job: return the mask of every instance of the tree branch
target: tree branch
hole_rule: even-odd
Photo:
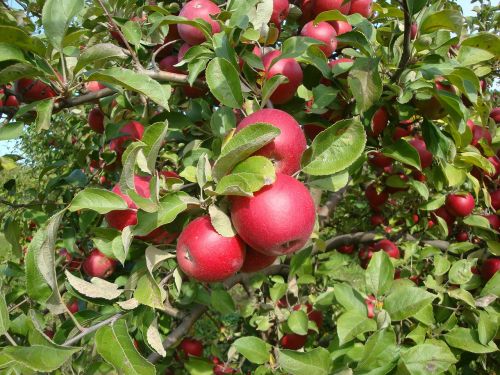
[[[344,245],[367,243],[374,242],[377,236],[377,234],[373,232],[356,232],[358,233],[346,234],[334,237],[327,241],[326,242],[326,250],[329,251],[337,248]]]
[[[410,58],[411,52],[411,17],[409,13],[408,5],[407,4],[407,0],[401,0],[400,3],[403,9],[404,15],[404,31],[403,48],[403,52],[399,63],[398,68],[394,74],[391,79],[392,83],[398,81],[400,77],[407,65]]]
[[[64,204],[62,204],[51,202],[34,202],[26,204],[19,204],[13,203],[3,199],[0,199],[0,204],[3,204],[13,208],[25,208],[38,206],[42,205],[47,206],[64,206]]]
[[[69,339],[65,342],[64,342],[63,346],[70,346],[76,343],[81,339],[86,336],[96,331],[100,328],[107,325],[114,323],[117,320],[123,316],[123,313],[117,313],[111,317],[98,323],[97,324],[85,329],[77,335],[70,339]]]

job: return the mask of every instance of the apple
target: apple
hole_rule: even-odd
[[[162,44],[159,44],[152,48],[154,52],[161,48],[161,51],[157,53],[156,57],[156,61],[160,61],[164,58],[171,54],[175,43],[172,42],[179,40],[180,38],[177,25],[171,24],[169,28],[168,32],[164,39]]]
[[[500,159],[498,156],[494,155],[495,156],[488,157],[488,161],[492,164],[495,169],[495,172],[490,174],[489,172],[488,175],[488,176],[493,179],[497,178],[500,174]]]
[[[412,216],[412,220],[414,224],[418,223],[419,221],[419,216],[417,214],[413,214]]]
[[[74,259],[71,253],[69,253],[66,248],[65,250],[64,248],[59,251],[59,255],[65,259],[65,265],[66,263],[68,269],[73,271],[78,270],[79,270],[82,264],[82,260],[80,259]]]
[[[180,179],[181,178],[178,173],[177,173],[174,171],[164,170],[159,172],[160,175],[166,178],[176,178]]]
[[[54,335],[55,334],[53,330],[47,329],[45,331],[44,329],[44,334],[51,339],[53,339]]]
[[[247,248],[245,259],[240,271],[247,273],[257,272],[261,270],[266,268],[272,264],[273,264],[277,257],[275,256],[267,256],[250,248]]]
[[[388,199],[389,195],[386,190],[384,190],[379,193],[376,188],[374,184],[375,183],[371,183],[365,190],[365,196],[367,199],[371,207],[376,209],[383,205]]]
[[[270,158],[274,163],[276,168],[276,172],[291,175],[297,172],[300,168],[301,157],[307,146],[306,140],[303,132],[298,123],[292,116],[285,112],[277,109],[262,109],[243,119],[237,126],[236,131],[240,131],[244,128],[252,124],[259,123],[268,123],[280,129],[281,133],[272,141],[255,153],[255,155],[261,155]]]
[[[415,40],[417,36],[418,32],[418,28],[416,23],[412,23],[410,31],[410,38],[411,40]]]
[[[418,138],[411,139],[408,143],[416,149],[419,155],[420,160],[422,169],[429,167],[432,165],[433,156],[431,152],[429,152],[426,146],[426,144],[422,139]]]
[[[437,120],[444,117],[448,114],[445,109],[441,104],[439,100],[436,95],[438,91],[446,91],[453,94],[456,94],[456,90],[455,87],[445,82],[444,82],[442,78],[435,79],[435,92],[433,96],[429,99],[423,100],[414,100],[414,104],[417,108],[422,116],[432,120]]]
[[[178,235],[178,233],[173,233],[168,231],[162,227],[158,227],[147,235],[145,236],[137,236],[136,238],[143,240],[143,241],[158,245],[166,245],[174,242]]]
[[[179,74],[183,74],[183,70],[175,66],[179,62],[179,58],[175,55],[170,55],[172,56],[167,56],[162,59],[158,64],[159,69],[163,71],[168,72]]]
[[[345,254],[351,254],[354,252],[355,246],[351,244],[349,245],[343,245],[338,248],[337,249],[338,252]]]
[[[481,277],[486,281],[490,280],[500,269],[500,258],[488,258],[482,263],[481,272]]]
[[[351,4],[349,14],[353,14],[357,13],[361,15],[366,18],[369,18],[371,15],[371,10],[372,0],[351,0],[350,2]]]
[[[193,46],[187,43],[183,43],[179,49],[178,56],[178,62],[181,62],[184,58],[184,57],[189,50],[189,49]]]
[[[336,32],[337,36],[341,35],[348,32],[352,31],[352,26],[349,22],[345,21],[342,21],[338,20],[339,21],[330,21],[331,26],[332,25]],[[339,42],[339,47],[341,46]]]
[[[275,24],[276,27],[280,28],[281,23],[286,19],[289,13],[289,1],[287,0],[273,0],[273,9],[270,21]]]
[[[181,342],[178,347],[178,351],[179,351],[186,357],[192,356],[197,357],[202,357],[204,348],[202,342],[198,340],[191,338],[184,338]]]
[[[16,96],[14,95],[8,95],[10,96],[6,96],[5,100],[2,104],[2,100],[0,100],[0,106],[12,107],[17,108],[19,107],[19,102]]]
[[[349,14],[351,6],[351,2],[345,3],[345,0],[313,0],[313,12],[315,16],[319,15],[320,13],[331,10],[338,10],[345,15]]]
[[[180,17],[184,17],[190,20],[202,19],[210,24],[212,31],[212,35],[220,32],[220,26],[218,22],[212,19],[212,16],[218,15],[221,11],[216,4],[208,0],[191,0],[184,5],[179,14]],[[177,24],[179,36],[186,42],[191,45],[197,45],[203,43],[206,39],[206,38],[202,31],[193,26],[182,24]]]
[[[392,135],[392,139],[395,141],[396,141],[404,137],[406,137],[410,135],[411,133],[411,128],[402,127],[400,126],[396,126],[394,130]]]
[[[225,237],[219,234],[213,227],[209,216],[202,216],[189,223],[183,230],[178,239],[177,246],[177,259],[179,266],[185,274],[201,282],[213,282],[225,280],[240,270],[243,264],[245,255],[245,245],[238,236],[230,237]]]
[[[123,230],[126,226],[137,225],[137,210],[138,208],[129,196],[124,193],[123,194],[118,183],[113,187],[112,192],[120,196],[127,203],[128,209],[124,210],[113,210],[106,214],[106,220],[109,226],[118,230]],[[144,177],[135,175],[134,180],[135,190],[142,198],[150,198],[150,191],[149,187],[150,177]]]
[[[273,63],[274,59],[278,58],[282,54],[278,49],[265,54],[262,59],[266,79],[269,79],[278,74],[283,75],[288,78],[288,82],[278,86],[269,99],[275,104],[284,104],[293,98],[298,88],[302,84],[303,74],[300,64],[293,58],[285,58]]]
[[[97,92],[107,87],[97,81],[89,81],[85,83],[85,87],[88,92]]]
[[[467,216],[471,214],[475,206],[475,201],[471,193],[467,193],[465,194],[449,194],[446,199],[446,207],[447,211],[454,215],[454,216],[463,217]]]
[[[491,228],[492,228],[497,231],[500,231],[500,218],[498,215],[492,214],[484,215],[484,217],[489,221]]]
[[[104,114],[100,108],[96,107],[89,112],[88,119],[88,123],[91,129],[100,134],[104,133]]]
[[[314,140],[320,133],[326,129],[327,128],[323,125],[314,123],[309,123],[311,124],[305,124],[303,125],[303,129],[304,133],[309,140]]]
[[[219,364],[215,364],[213,368],[213,374],[216,375],[235,374],[236,374],[236,370],[232,368],[227,365],[222,363],[217,363]]]
[[[425,182],[427,179],[427,177],[421,172],[417,170],[413,170],[412,173],[412,177],[416,180],[421,182]]]
[[[434,227],[435,224],[433,220],[431,219],[429,219],[427,223],[427,228],[430,229],[433,227]]]
[[[337,47],[336,32],[333,26],[326,22],[320,22],[316,24],[312,20],[304,25],[301,31],[301,36],[309,37],[320,41],[324,43],[319,46],[320,50],[328,57],[335,51]]]
[[[370,221],[371,225],[375,227],[376,226],[382,225],[385,223],[385,219],[382,215],[378,214],[375,214],[371,216]]]
[[[484,128],[483,127],[476,124],[471,120],[467,120],[467,125],[470,129],[472,133],[473,137],[471,143],[474,147],[478,145],[480,140],[485,139],[486,143],[491,144],[492,142],[492,137],[488,129]]]
[[[455,221],[456,217],[454,216],[457,216],[453,214],[448,211],[446,206],[444,206],[437,209],[433,212],[433,214],[442,218],[448,225],[448,227],[451,227]]]
[[[31,103],[37,101],[57,96],[56,95],[56,92],[48,85],[40,80],[36,79],[22,78],[15,82],[15,88],[16,96],[20,98],[23,102],[27,103]]]
[[[132,141],[141,140],[144,133],[144,126],[140,122],[136,121],[131,121],[123,126],[120,130],[120,134],[125,134],[113,139],[112,139],[109,146],[111,150],[117,153],[117,155],[121,155],[125,149],[126,143]]]
[[[280,343],[282,348],[287,349],[293,350],[297,350],[303,347],[305,344],[307,340],[307,336],[305,335],[300,335],[293,333],[288,333],[290,334],[286,334],[281,338]]]
[[[400,253],[399,249],[392,241],[385,239],[379,241],[373,246],[373,250],[374,252],[382,250],[386,252],[389,256],[389,257],[396,258],[396,259],[400,257]]]
[[[369,295],[365,300],[365,302],[367,309],[367,317],[371,319],[375,317],[374,310],[376,301],[377,301],[375,297],[373,295]]]
[[[491,204],[495,211],[496,211],[500,210],[500,189],[493,192],[490,192],[491,202]]]
[[[95,247],[90,253],[84,261],[82,265],[82,268],[85,274],[86,274],[90,277],[106,278],[110,276],[115,270],[118,261],[107,257],[97,249]]]
[[[309,191],[302,183],[291,177],[277,172],[274,184],[266,186],[257,192],[252,197],[232,196],[231,219],[236,230],[242,239],[255,250],[269,256],[277,256],[285,254],[289,254],[301,249],[307,242],[313,230],[316,216],[314,202]]]
[[[379,151],[375,151],[368,154],[368,162],[375,167],[383,169],[384,168],[389,167],[392,165],[393,161],[392,159],[384,155],[383,154],[383,153]]]
[[[302,25],[308,22],[314,18],[313,11],[313,0],[301,0],[301,4],[300,8],[302,12],[302,14],[298,22]]]
[[[496,107],[491,110],[489,117],[494,120],[496,124],[500,123],[500,107]]]
[[[376,137],[381,134],[386,127],[389,120],[389,116],[387,111],[384,107],[380,107],[375,113],[372,119],[371,124],[371,129],[374,137]]]
[[[74,299],[70,301],[66,306],[68,309],[72,314],[76,314],[79,310],[78,300]]]
[[[469,237],[467,232],[465,231],[461,231],[457,233],[455,237],[457,241],[461,242],[465,242],[468,241]]]

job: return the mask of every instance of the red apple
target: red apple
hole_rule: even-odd
[[[261,270],[266,268],[272,264],[273,264],[277,257],[275,256],[267,256],[248,247],[247,249],[244,262],[240,271],[247,273],[257,272]]]
[[[380,151],[376,151],[368,154],[368,162],[375,167],[383,169],[383,168],[390,167],[392,164],[393,160],[390,158],[384,155]]]
[[[382,215],[378,214],[374,214],[376,215],[372,215],[370,219],[371,225],[375,227],[375,226],[379,226],[384,224],[385,223],[385,219]]]
[[[252,248],[268,256],[276,256],[292,253],[300,249],[305,245],[313,230],[316,216],[314,202],[309,191],[302,183],[287,175],[277,173],[275,183],[256,192],[253,197],[232,196],[231,216],[234,227],[243,240]]]
[[[491,202],[492,206],[495,210],[496,211],[500,210],[500,189],[492,192],[490,192]]]
[[[368,18],[371,16],[371,8],[372,0],[351,0],[351,5],[350,9],[349,14],[353,14],[357,13],[363,16],[363,17]]]
[[[170,55],[172,56],[167,56],[162,59],[162,61],[161,59],[158,65],[160,70],[173,73],[182,74],[184,73],[183,70],[175,66],[179,61],[178,56],[174,55]]]
[[[352,31],[352,26],[349,22],[345,21],[342,21],[338,20],[339,21],[330,21],[331,24],[335,30],[337,35],[338,36],[348,32]],[[340,42],[338,46],[341,47]]]
[[[68,309],[72,314],[76,314],[79,310],[78,300],[74,299],[71,301],[66,305]]]
[[[400,257],[400,253],[399,249],[392,241],[385,239],[379,241],[373,246],[374,251],[378,251],[382,250],[386,252],[390,257],[394,258],[398,258]]]
[[[7,96],[3,105],[7,107],[13,107],[18,108],[19,106],[19,102],[16,96],[14,95],[9,95],[11,96]]]
[[[476,124],[471,120],[467,120],[467,125],[470,129],[472,133],[473,137],[471,143],[474,147],[478,145],[480,140],[485,139],[486,143],[491,144],[492,142],[492,137],[488,129],[484,128],[483,127]]]
[[[154,230],[145,236],[137,236],[137,238],[142,240],[146,242],[152,243],[158,245],[166,245],[174,242],[178,235],[178,233],[172,233],[166,230],[162,226]]]
[[[441,217],[448,225],[448,227],[451,227],[455,221],[455,215],[450,213],[447,209],[447,207],[443,206],[434,211],[433,213],[437,216]]]
[[[427,177],[421,172],[417,170],[413,170],[412,173],[412,177],[416,180],[421,182],[425,182],[427,179]]]
[[[303,77],[303,73],[299,63],[294,58],[285,58],[273,63],[274,59],[278,58],[282,53],[278,50],[274,50],[264,55],[262,59],[266,79],[269,79],[278,74],[283,75],[288,78],[288,82],[278,86],[269,99],[275,104],[284,104],[293,98],[298,88],[302,83]]]
[[[56,92],[48,85],[40,80],[36,79],[22,78],[15,82],[15,86],[16,96],[22,99],[22,101],[26,103],[30,103],[41,100],[57,96],[56,95]]]
[[[490,174],[489,172],[488,176],[493,179],[497,178],[500,174],[500,158],[497,156],[495,155],[491,157],[488,157],[488,161],[492,164],[495,169],[495,172]]]
[[[378,208],[381,206],[388,200],[389,194],[384,190],[379,193],[376,188],[374,184],[372,182],[365,190],[365,196],[368,200],[369,204],[372,208]]]
[[[461,231],[457,233],[455,237],[457,241],[461,242],[465,242],[468,241],[469,237],[467,232],[465,231]]]
[[[301,6],[300,8],[302,12],[302,14],[298,22],[302,25],[308,22],[314,18],[313,11],[313,0],[302,0],[301,2]]]
[[[406,137],[410,135],[411,134],[411,130],[412,129],[399,126],[396,126],[394,130],[392,136],[393,140],[396,141],[404,137]]]
[[[465,194],[449,194],[446,199],[446,208],[449,212],[455,216],[462,217],[467,216],[471,214],[475,206],[475,201],[473,197],[470,193]]]
[[[487,258],[483,263],[481,269],[481,277],[486,281],[490,280],[500,269],[500,258]]]
[[[497,231],[500,231],[500,218],[498,215],[492,214],[484,215],[484,217],[489,221],[491,228],[492,228]]]
[[[412,216],[412,220],[414,224],[418,223],[419,221],[419,216],[417,214],[413,214]]]
[[[255,154],[267,157],[274,161],[277,172],[291,175],[300,169],[300,163],[302,155],[307,146],[306,140],[303,132],[298,123],[292,116],[285,112],[277,109],[262,109],[243,119],[238,125],[235,131],[238,131],[252,124],[259,123],[268,123],[280,129],[281,133],[271,142],[259,150]]]
[[[319,47],[328,58],[337,48],[336,32],[333,26],[326,22],[320,22],[316,24],[312,20],[304,25],[301,31],[301,35],[307,37],[314,38],[324,43]]]
[[[326,129],[327,128],[323,125],[312,123],[310,124],[304,124],[303,127],[304,132],[308,139],[313,140],[317,137],[316,136]]]
[[[489,117],[495,121],[495,123],[499,124],[500,122],[500,107],[496,107],[491,110]]]
[[[409,141],[409,142],[417,151],[419,155],[421,166],[423,169],[431,166],[432,164],[433,156],[431,152],[429,152],[424,141],[423,140],[418,138],[415,138]]]
[[[281,23],[287,18],[289,11],[289,1],[287,0],[273,0],[273,9],[271,19],[270,21],[276,25],[276,27],[280,28]]]
[[[184,5],[179,14],[179,16],[184,17],[190,20],[202,19],[210,24],[212,29],[212,34],[220,33],[220,26],[218,22],[212,19],[212,16],[218,15],[221,11],[216,4],[208,0],[191,0]],[[206,39],[202,31],[193,26],[182,24],[178,24],[178,31],[179,35],[183,40],[191,45],[197,45],[203,43]]]
[[[456,90],[455,87],[445,82],[444,82],[442,78],[435,79],[435,95],[429,99],[423,100],[414,100],[414,104],[417,108],[422,116],[432,120],[437,120],[444,117],[448,114],[445,109],[441,104],[436,95],[438,91],[446,91],[453,94],[456,94]]]
[[[224,237],[215,231],[213,227],[209,216],[203,216],[194,220],[187,225],[179,236],[177,244],[177,260],[180,268],[189,276],[201,282],[211,282],[222,281],[233,275],[240,270],[243,264],[245,255],[245,245],[238,236],[230,237]]]
[[[307,336],[305,335],[300,335],[292,333],[288,333],[290,334],[286,334],[281,338],[280,343],[282,348],[287,349],[293,350],[297,350],[303,347],[305,344],[307,340]]]
[[[102,134],[104,131],[104,114],[100,108],[96,107],[89,112],[88,119],[88,123],[91,129],[95,131],[97,133]]]
[[[345,0],[313,0],[313,11],[315,16],[323,12],[331,10],[338,10],[345,15],[349,14],[351,6],[351,2],[345,3]]]
[[[193,356],[198,357],[202,357],[204,348],[202,342],[198,340],[191,338],[184,338],[181,342],[178,347],[178,351],[179,351],[186,357]]]
[[[352,254],[354,252],[355,246],[351,244],[352,245],[343,245],[338,248],[337,249],[338,252],[345,254]]]
[[[374,137],[376,137],[381,134],[386,127],[389,120],[389,116],[387,111],[384,107],[380,107],[375,113],[372,119],[371,124],[371,129]]]
[[[107,257],[97,249],[93,249],[84,261],[82,265],[82,268],[85,274],[86,274],[90,277],[106,278],[110,276],[115,270],[118,261]]]
[[[107,87],[97,81],[89,81],[85,83],[85,87],[88,92],[97,92]]]
[[[131,121],[123,126],[120,130],[120,134],[125,134],[111,140],[110,145],[110,149],[115,152],[119,155],[121,155],[125,149],[126,143],[132,141],[141,140],[144,133],[144,126],[140,123],[136,121]]]
[[[218,363],[220,364],[215,364],[213,368],[213,374],[216,375],[235,374],[237,373],[236,370],[229,366],[222,363]]]

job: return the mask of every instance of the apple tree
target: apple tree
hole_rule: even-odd
[[[0,5],[0,139],[17,142],[13,154],[0,156],[0,286],[0,370],[6,374],[315,374],[492,374],[499,370],[500,278],[500,152],[498,80],[500,49],[497,5],[477,0],[477,17],[464,17],[460,6],[451,0],[200,0],[154,1],[136,0],[1,0]]]

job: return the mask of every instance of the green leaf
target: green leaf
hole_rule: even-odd
[[[460,34],[463,23],[463,19],[462,15],[459,11],[451,9],[447,9],[436,12],[428,12],[427,15],[420,24],[419,31],[420,34],[425,34],[432,33],[439,30],[447,30]]]
[[[249,336],[247,337],[242,337],[237,339],[233,344],[236,350],[248,360],[253,363],[257,364],[261,364],[266,363],[269,359],[269,352],[271,348],[269,344],[265,342],[261,339],[253,336]]]
[[[188,360],[184,364],[185,369],[187,370],[190,375],[213,375],[213,370],[214,364],[206,359],[189,356]]]
[[[342,345],[352,340],[357,336],[363,333],[372,331],[376,331],[377,327],[376,320],[368,318],[366,314],[363,314],[357,311],[347,311],[340,316],[337,320],[337,334],[339,338],[339,345]]]
[[[270,78],[265,80],[262,89],[262,93],[261,106],[263,107],[267,104],[269,99],[276,89],[282,84],[287,82],[288,80],[286,77],[280,74],[277,74]]]
[[[219,180],[229,172],[239,163],[270,142],[280,134],[280,130],[270,124],[256,123],[244,128],[233,136],[225,145],[222,149],[221,154],[214,164],[213,171],[213,175],[216,180]]]
[[[155,318],[154,320],[148,328],[147,330],[146,337],[147,342],[157,353],[163,357],[165,357],[166,356],[166,352],[162,344],[162,338],[159,332],[157,324],[157,319]]]
[[[492,228],[491,227],[489,221],[485,217],[478,215],[470,215],[463,220],[464,224],[471,226],[488,229]]]
[[[169,106],[168,102],[171,92],[169,85],[162,85],[145,74],[139,73],[129,69],[115,67],[94,72],[86,79],[90,81],[93,80],[116,85],[123,87],[125,89],[140,93],[148,97],[154,102],[168,110]]]
[[[101,214],[105,214],[111,211],[118,210],[126,210],[128,207],[126,203],[119,195],[107,190],[95,188],[87,188],[87,189],[80,191],[73,199],[69,207],[70,212],[74,212],[83,209],[89,209],[97,212]]]
[[[209,212],[212,225],[217,232],[219,234],[224,237],[235,237],[236,233],[233,227],[230,219],[228,215],[223,211],[215,205],[211,205],[209,208]]]
[[[82,52],[74,69],[75,74],[76,73],[83,69],[85,66],[96,63],[98,61],[107,61],[114,58],[123,59],[128,56],[123,52],[123,49],[116,45],[111,43],[99,43],[91,46],[87,48]]]
[[[10,323],[9,315],[7,306],[4,295],[2,295],[4,294],[0,295],[0,336],[4,334],[8,331]]]
[[[65,274],[69,283],[76,291],[88,297],[93,298],[102,298],[108,300],[113,300],[119,297],[123,293],[124,289],[118,289],[118,285],[109,282],[105,280],[101,279],[95,277],[91,279],[91,282],[88,282],[75,276],[66,269]]]
[[[0,357],[8,358],[16,362],[21,365],[36,371],[45,372],[51,372],[56,370],[61,367],[64,363],[70,359],[73,354],[81,350],[80,348],[58,348],[42,345],[33,345],[29,347],[23,347],[19,346],[15,347],[9,347],[3,348],[0,352]]]
[[[404,139],[400,139],[393,144],[386,146],[383,150],[383,154],[391,158],[401,162],[408,165],[412,166],[421,171],[421,166],[420,159],[419,155],[416,149],[412,146]]]
[[[494,166],[484,157],[478,152],[462,152],[457,157],[458,160],[478,167],[484,170],[490,174],[494,174],[495,170]]]
[[[426,184],[416,180],[410,179],[407,183],[426,201],[429,197],[429,191]]]
[[[457,57],[458,61],[464,65],[472,65],[495,58],[500,54],[500,37],[494,33],[484,32],[478,32],[480,33],[475,33],[467,37],[461,41],[461,46]]]
[[[479,311],[478,332],[478,337],[481,344],[486,345],[492,340],[494,339],[497,333],[498,329],[498,322],[495,316],[485,311]]]
[[[393,289],[384,301],[384,308],[390,315],[392,320],[399,321],[411,317],[425,306],[433,301],[436,297],[436,295],[430,293],[421,288],[414,287],[414,286],[405,285]]]
[[[473,275],[471,268],[474,266],[475,262],[466,259],[462,259],[455,262],[452,266],[449,272],[448,276],[450,283],[459,285],[467,283],[471,279]]]
[[[352,288],[349,284],[345,283],[341,283],[339,284],[335,284],[334,288],[334,292],[337,302],[341,304],[347,311],[356,311],[364,316],[367,312],[366,306],[363,298],[359,292]]]
[[[356,101],[356,106],[362,111],[366,111],[380,99],[382,92],[382,81],[378,71],[379,63],[379,58],[361,57],[357,57],[349,72],[348,79],[348,84]]]
[[[475,303],[474,298],[471,293],[466,290],[460,288],[456,288],[448,291],[448,295],[452,298],[463,301],[472,307],[475,307]]]
[[[238,72],[234,66],[228,61],[219,57],[215,57],[208,65],[206,71],[206,80],[212,94],[223,104],[232,108],[240,108],[243,104],[243,97]]]
[[[0,62],[7,61],[17,61],[22,62],[26,61],[23,54],[21,50],[15,46],[10,44],[0,42]]]
[[[25,63],[15,63],[17,64],[10,65],[0,71],[0,84],[7,84],[11,82],[15,81],[21,78],[30,77],[36,77],[45,74],[40,70],[32,65]],[[32,103],[29,108],[31,108],[37,104]],[[21,112],[23,108],[22,106]]]
[[[61,50],[64,37],[73,18],[78,15],[85,5],[84,0],[47,0],[43,6],[42,15],[42,23],[45,34],[50,42],[56,49]]]
[[[35,127],[38,133],[42,130],[47,130],[50,128],[52,112],[54,104],[54,102],[52,99],[48,99],[37,102],[36,109],[37,114],[35,122]]]
[[[454,364],[457,363],[457,360],[447,345],[443,341],[435,340],[428,340],[423,344],[414,346],[404,351],[401,356],[401,360],[409,374],[421,375],[430,374],[428,375],[444,373]]]
[[[452,330],[444,335],[445,341],[452,347],[460,349],[465,351],[479,354],[484,353],[489,353],[497,351],[498,349],[493,340],[486,345],[484,345],[479,341],[478,334],[476,331],[469,328],[456,327]]]
[[[500,272],[496,272],[494,276],[488,281],[481,291],[480,297],[491,295],[498,297],[500,297]]]
[[[15,139],[22,135],[24,131],[24,123],[22,122],[9,122],[0,127],[0,141]]]
[[[214,309],[222,314],[230,314],[235,312],[235,307],[234,302],[231,296],[227,291],[223,290],[212,290],[210,301],[211,301],[211,305]]]
[[[157,374],[154,365],[147,361],[135,348],[131,338],[128,333],[128,329],[124,320],[118,320],[113,325],[101,327],[95,334],[95,343],[97,352],[102,356],[104,360],[110,364],[120,373],[127,375],[142,375]]]
[[[278,358],[278,363],[281,369],[287,373],[294,375],[314,374],[315,375],[326,375],[330,374],[330,367],[331,363],[330,358],[330,353],[325,348],[319,347],[305,353],[298,352],[290,350],[279,350]]]
[[[131,44],[135,46],[137,46],[140,44],[142,35],[140,23],[133,21],[127,21],[121,28],[121,30],[125,37],[127,41]]]
[[[213,134],[218,137],[222,138],[226,136],[236,125],[236,117],[232,109],[224,106],[221,106],[214,111],[210,120],[210,126]]]
[[[368,292],[379,296],[385,293],[390,287],[394,279],[394,267],[387,253],[383,251],[379,251],[375,253],[370,261],[365,274],[366,284]]]
[[[330,175],[344,170],[355,162],[363,153],[366,142],[366,135],[363,127],[361,123],[352,119],[340,121],[323,131],[314,139],[310,150],[306,151],[302,159],[303,171],[308,174],[313,175]]]
[[[318,188],[322,190],[328,190],[326,191],[336,192],[340,190],[346,186],[349,182],[349,172],[347,169],[336,174],[324,177],[321,177],[310,180],[308,183],[309,186]]]
[[[369,337],[365,344],[362,358],[359,361],[355,373],[364,374],[370,373],[376,369],[376,374],[386,374],[395,367],[399,356],[399,349],[396,343],[396,336],[392,328],[389,328],[378,331]]]
[[[4,25],[0,25],[0,42],[12,46],[16,46],[22,50],[29,51],[41,56],[45,55],[46,48],[43,42],[36,36],[32,36],[27,33],[22,29],[17,27]]]
[[[307,315],[304,311],[300,310],[296,311],[292,311],[287,321],[287,324],[291,331],[299,335],[306,335],[308,331],[308,319]]]

